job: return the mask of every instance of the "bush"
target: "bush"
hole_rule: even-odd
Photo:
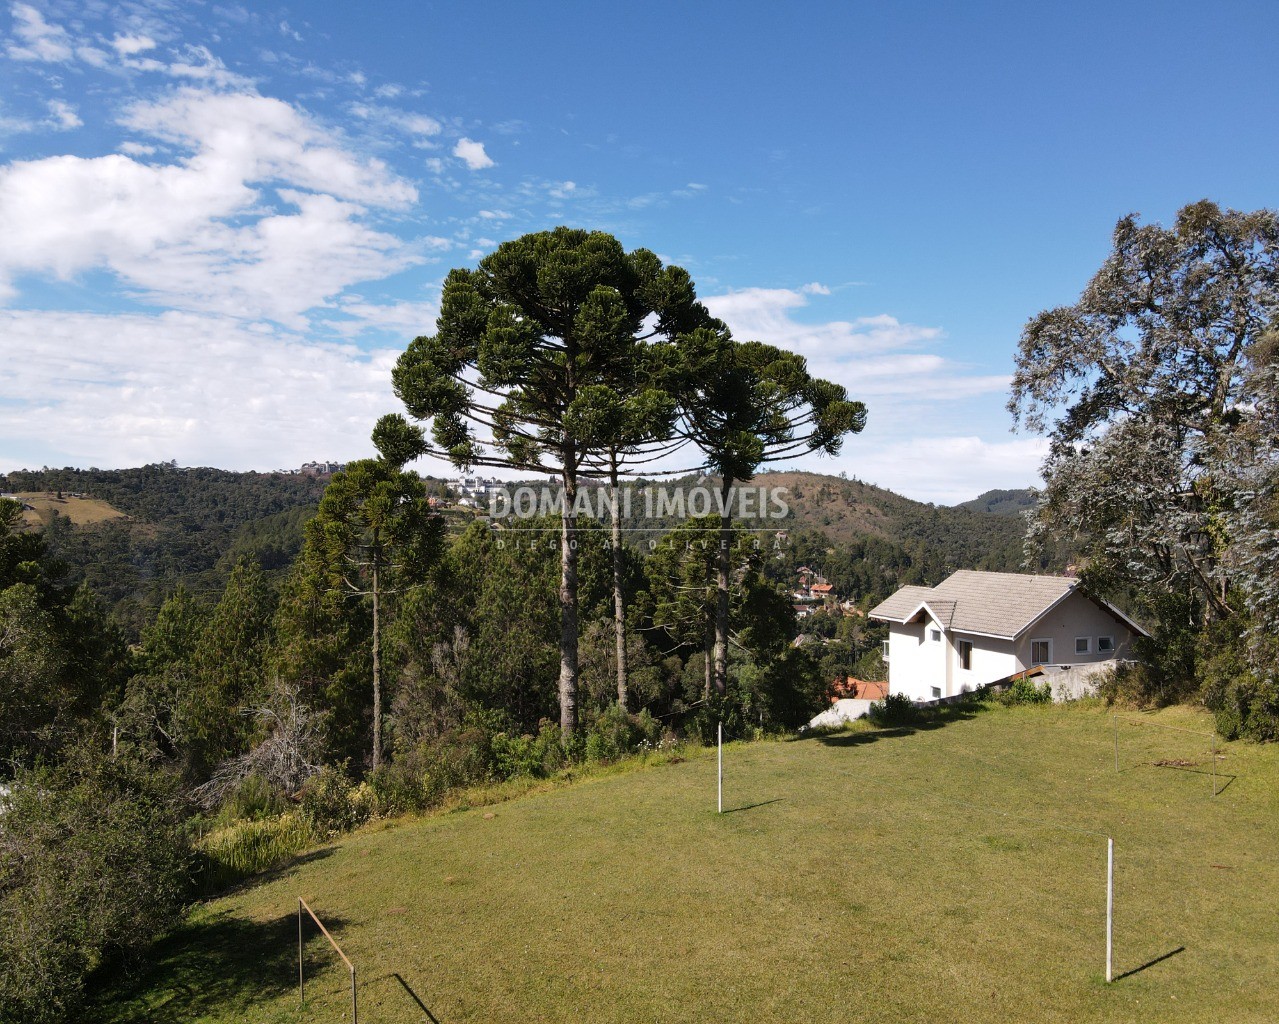
[[[259,775],[254,774],[246,777],[224,800],[219,810],[218,820],[229,824],[245,820],[257,821],[278,816],[287,810],[288,803],[283,794]]]
[[[20,773],[6,802],[0,850],[0,1021],[30,1024],[75,1019],[92,972],[121,965],[139,957],[159,935],[177,922],[190,884],[191,852],[169,793],[156,787],[156,780],[118,761],[94,762],[82,758],[56,769]]]
[[[311,778],[303,789],[300,811],[302,821],[316,839],[321,840],[352,830],[368,818],[371,811],[368,801],[360,795],[343,766],[326,766]]]
[[[884,700],[872,703],[869,710],[869,717],[876,725],[894,727],[916,724],[920,717],[920,711],[909,697],[900,693],[889,693]]]
[[[569,760],[564,748],[559,726],[544,718],[540,723],[538,736],[527,735],[513,736],[505,732],[494,735],[491,742],[495,772],[498,778],[505,779],[522,776],[533,777],[547,777],[567,766]]]
[[[659,741],[661,736],[661,727],[646,709],[634,717],[620,705],[614,703],[602,713],[587,734],[585,753],[588,760],[605,763],[615,761],[637,751],[644,741],[651,745]]]
[[[443,796],[444,788],[439,774],[428,771],[420,750],[410,750],[379,766],[378,770],[369,775],[367,782],[373,798],[373,805],[377,814],[388,817],[406,813],[420,812],[438,804]]]
[[[1041,685],[1037,685],[1029,678],[1022,676],[1014,681],[1012,685],[1001,695],[1001,699],[1006,705],[1025,704],[1044,704],[1052,702],[1052,692],[1051,683],[1046,681]]]

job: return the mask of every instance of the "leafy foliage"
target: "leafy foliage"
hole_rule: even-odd
[[[84,1000],[91,975],[109,966],[118,966],[140,955],[159,934],[176,922],[187,891],[189,850],[173,806],[156,776],[138,772],[131,764],[84,755],[56,768],[19,772],[4,803],[0,842],[0,1011],[0,1022],[55,1022],[74,1017]]]
[[[1279,324],[1279,215],[1270,210],[1240,213],[1203,201],[1183,208],[1171,230],[1125,217],[1116,225],[1111,253],[1075,305],[1046,311],[1032,319],[1023,333],[1009,408],[1025,425],[1051,432],[1036,530],[1064,533],[1080,544],[1087,559],[1083,574],[1093,591],[1132,599],[1139,611],[1158,612],[1175,608],[1181,615],[1160,617],[1164,631],[1189,634],[1194,655],[1184,656],[1185,644],[1170,637],[1159,667],[1175,689],[1187,689],[1224,637],[1214,624],[1229,622],[1236,637],[1252,629],[1251,674],[1273,679],[1264,624],[1247,621],[1273,607],[1274,481],[1276,476],[1274,343],[1271,335]],[[1212,686],[1211,699],[1224,700],[1230,687]]]

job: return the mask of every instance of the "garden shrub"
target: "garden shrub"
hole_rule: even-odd
[[[1051,683],[1046,681],[1042,685],[1038,685],[1030,678],[1024,676],[1015,680],[1012,684],[1001,696],[1002,702],[1008,705],[1023,704],[1046,704],[1052,702],[1052,690]]]
[[[912,725],[919,721],[920,711],[909,697],[900,693],[890,693],[883,700],[872,703],[869,710],[869,717],[876,725],[892,727]]]

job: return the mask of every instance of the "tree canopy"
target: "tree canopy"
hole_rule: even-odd
[[[1049,432],[1050,450],[1043,468],[1046,485],[1039,502],[1038,528],[1067,533],[1083,546],[1088,577],[1098,589],[1129,593],[1151,613],[1199,628],[1239,619],[1246,606],[1256,607],[1264,554],[1247,555],[1267,533],[1265,503],[1254,500],[1274,478],[1275,456],[1271,430],[1275,349],[1272,338],[1279,325],[1279,218],[1274,211],[1237,212],[1203,200],[1181,209],[1171,229],[1125,217],[1115,227],[1112,251],[1075,304],[1044,311],[1030,321],[1022,334],[1009,408],[1020,425]]]

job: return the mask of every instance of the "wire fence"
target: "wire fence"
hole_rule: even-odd
[[[349,970],[350,981],[352,1024],[358,1024],[358,1012],[356,974],[355,967],[318,917],[302,898],[298,896],[298,967],[300,1004],[305,1006],[304,969],[304,959],[303,910],[312,919]]]
[[[1205,732],[1150,721],[1134,716],[1111,713],[1113,731],[1114,755],[1114,765],[1116,774],[1120,773],[1119,747],[1120,722],[1133,727],[1160,729],[1210,739],[1210,760],[1211,794],[1214,799],[1219,793],[1216,769],[1217,765],[1217,731]],[[1179,763],[1174,767],[1190,767]]]

